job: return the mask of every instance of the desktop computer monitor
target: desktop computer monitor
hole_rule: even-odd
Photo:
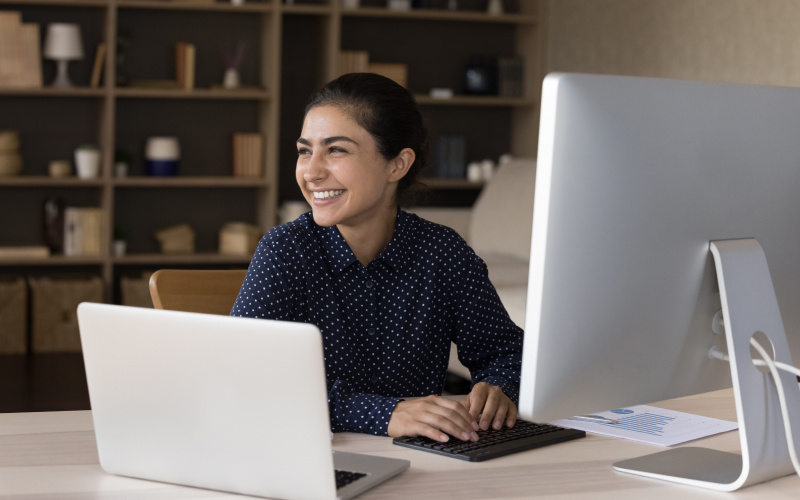
[[[707,356],[712,346],[729,353],[731,342],[714,318],[724,317],[726,329],[741,316],[750,317],[750,296],[766,297],[766,310],[777,301],[786,335],[766,332],[776,359],[800,359],[800,89],[583,74],[552,74],[544,78],[519,408],[521,416],[541,422],[734,386],[741,427],[758,428],[782,442],[768,445],[769,450],[754,450],[755,434],[747,443],[742,432],[743,454],[774,453],[785,474],[787,455],[779,415],[763,416],[766,408],[772,414],[774,394],[763,390],[766,375],[739,359],[730,364]],[[773,286],[753,283],[747,273],[758,267],[751,259],[725,267],[726,285],[719,287],[720,258],[712,256],[711,248],[735,260],[740,242],[757,254],[763,248]],[[774,474],[775,464],[765,464],[766,473],[733,471],[721,479],[694,478],[680,482],[730,490]],[[748,403],[751,386],[760,384],[763,391]],[[742,468],[742,459],[733,458],[733,469]],[[775,325],[775,310],[765,313]],[[746,348],[754,331],[743,336]],[[731,366],[745,373],[740,380]]]

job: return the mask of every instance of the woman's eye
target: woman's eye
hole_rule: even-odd
[[[298,156],[309,155],[311,154],[311,151],[309,149],[305,148],[299,148],[297,152],[298,152]]]
[[[331,154],[340,153],[347,153],[347,150],[343,148],[335,146],[331,147],[330,147],[329,151]]]

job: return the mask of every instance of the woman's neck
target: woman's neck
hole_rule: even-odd
[[[387,247],[394,233],[397,214],[397,209],[394,205],[390,210],[384,210],[377,216],[356,226],[337,225],[340,233],[358,260],[366,267]]]

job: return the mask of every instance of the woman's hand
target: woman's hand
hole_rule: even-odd
[[[388,427],[388,435],[392,437],[409,436],[426,436],[441,443],[449,440],[449,434],[464,441],[478,441],[477,432],[478,424],[461,403],[437,396],[432,395],[422,398],[398,403],[391,416]]]
[[[484,382],[478,382],[472,390],[460,403],[469,413],[473,421],[477,421],[478,416],[481,416],[479,424],[480,429],[487,430],[491,424],[494,429],[500,429],[504,421],[509,428],[514,427],[517,417],[517,407],[502,391],[498,386],[490,385]]]

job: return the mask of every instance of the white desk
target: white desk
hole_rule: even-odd
[[[611,469],[611,462],[659,451],[664,448],[589,434],[587,438],[480,463],[469,463],[394,446],[389,438],[347,433],[335,435],[334,449],[409,459],[412,467],[398,477],[359,497],[365,499],[430,499],[453,498],[466,499],[527,498],[658,499],[677,498],[796,499],[800,497],[800,477],[790,476],[728,494],[708,491],[619,473]],[[106,474],[99,468],[90,411],[0,414],[0,498],[20,496],[26,499],[128,499],[245,498],[236,495],[121,477]],[[731,392],[727,390],[660,403],[656,406],[734,421],[735,413]],[[738,432],[732,432],[699,441],[691,444],[728,451],[739,451]]]

